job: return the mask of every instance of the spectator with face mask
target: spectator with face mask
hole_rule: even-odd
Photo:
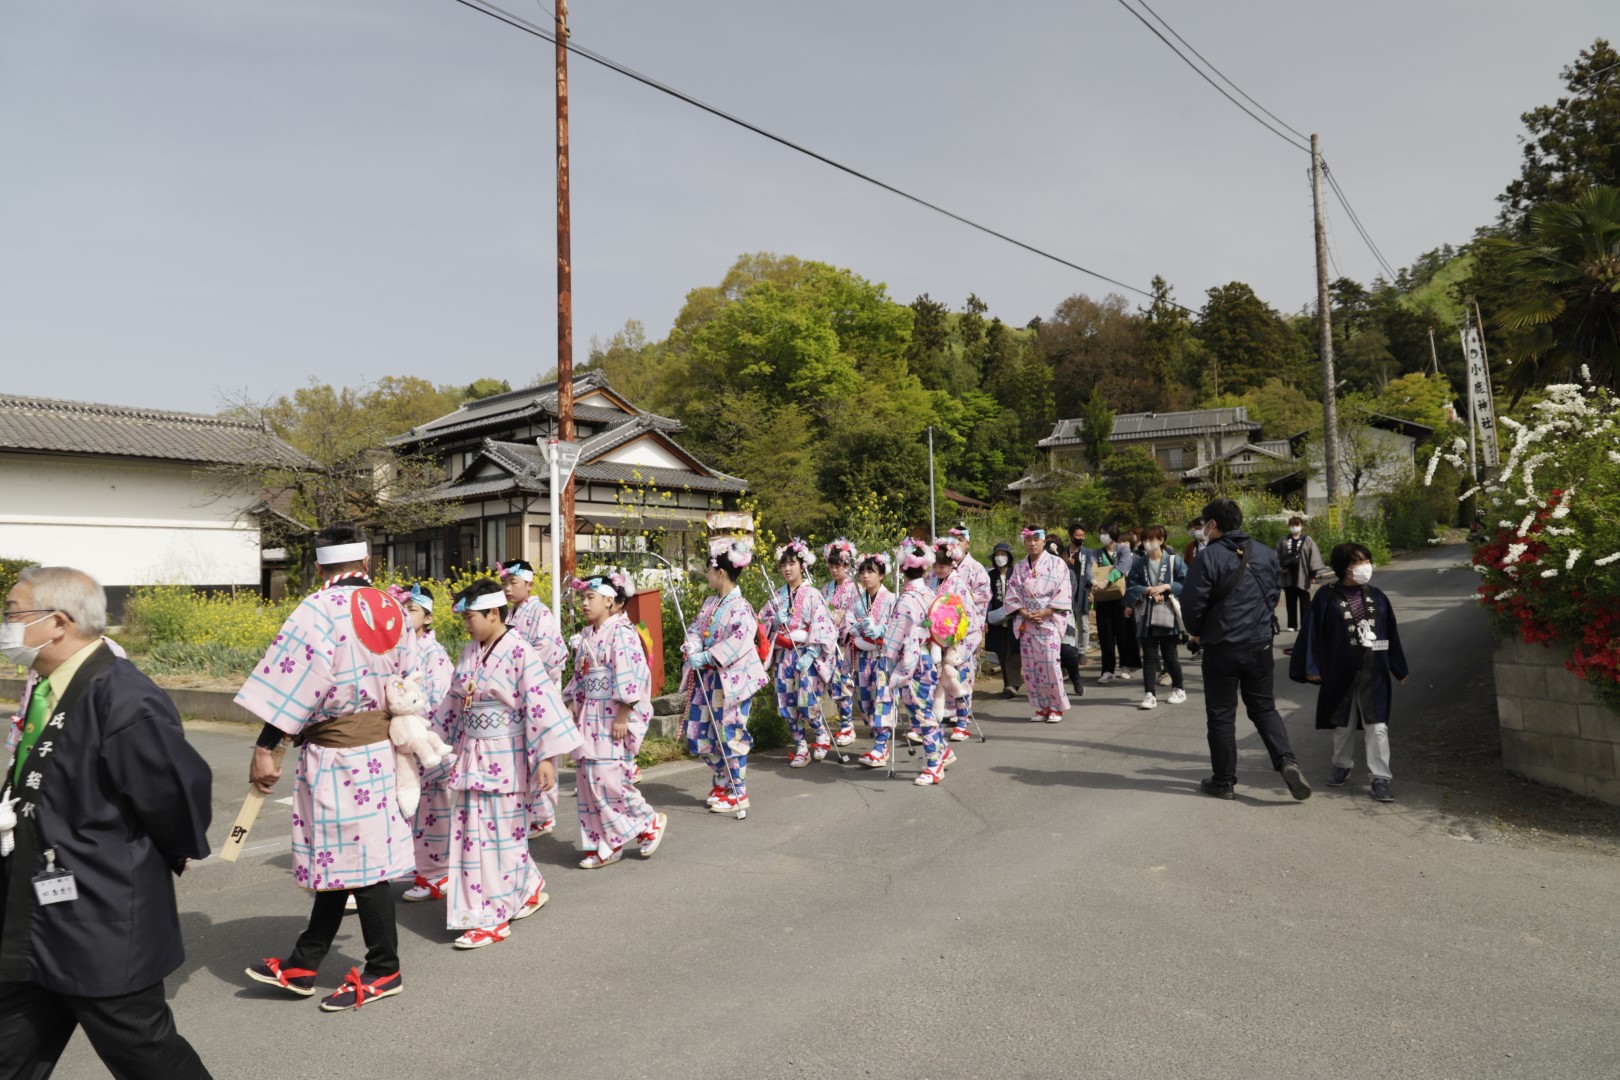
[[[1172,598],[1179,598],[1187,572],[1185,562],[1164,547],[1167,531],[1163,525],[1150,525],[1143,530],[1143,555],[1133,561],[1128,580],[1127,602],[1133,610],[1136,630],[1144,663],[1144,698],[1138,707],[1145,710],[1158,707],[1154,688],[1156,667],[1163,661],[1163,683],[1172,687],[1168,700],[1171,705],[1186,701],[1181,667],[1177,652],[1180,629]],[[1161,612],[1169,618],[1155,618],[1155,612]]]
[[[987,616],[987,646],[998,659],[1006,691],[1010,694],[1021,693],[1022,685],[1019,645],[1014,637],[1004,604],[1006,585],[1011,572],[1013,558],[1011,546],[1003,541],[994,546],[990,569],[991,595]]]
[[[1202,518],[1195,518],[1187,523],[1186,527],[1190,538],[1183,550],[1183,559],[1190,566],[1204,549],[1207,543],[1204,528],[1204,522]]]
[[[1310,590],[1317,577],[1324,569],[1320,551],[1313,538],[1304,534],[1304,520],[1296,515],[1289,519],[1289,535],[1278,541],[1277,550],[1283,578],[1283,586],[1286,599],[1287,628],[1288,632],[1297,632],[1303,615],[1310,609]]]
[[[1093,598],[1102,653],[1101,660],[1102,671],[1097,682],[1104,685],[1130,679],[1141,666],[1140,652],[1133,626],[1125,614],[1126,601],[1121,597],[1107,599]],[[1095,581],[1098,588],[1122,581],[1128,577],[1134,555],[1125,531],[1116,520],[1103,523],[1099,537],[1101,545],[1095,552],[1095,567],[1108,567],[1107,582]]]
[[[1392,803],[1388,724],[1392,700],[1392,679],[1404,684],[1409,674],[1392,606],[1383,592],[1369,584],[1374,571],[1369,550],[1360,544],[1346,543],[1335,546],[1329,559],[1337,581],[1317,594],[1307,610],[1288,673],[1292,681],[1319,685],[1315,727],[1334,731],[1331,788],[1345,785],[1354,765],[1354,733],[1363,730],[1372,799]]]

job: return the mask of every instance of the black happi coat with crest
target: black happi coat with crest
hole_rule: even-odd
[[[116,658],[103,643],[77,669],[22,769],[22,781],[10,795],[18,798],[14,851],[0,863],[0,982],[30,981],[66,995],[110,998],[151,987],[176,969],[184,958],[173,880],[188,860],[205,857],[211,810],[211,772],[200,754],[186,741],[178,714],[167,695],[127,660]],[[75,875],[78,900],[39,906],[32,879],[46,867],[45,850],[54,850],[56,866]]]

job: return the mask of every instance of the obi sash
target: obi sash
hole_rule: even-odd
[[[582,672],[577,676],[580,688],[586,700],[595,701],[611,701],[614,697],[615,677],[611,671],[603,669],[594,671]]]
[[[389,715],[380,709],[331,718],[311,727],[294,741],[300,746],[306,742],[327,749],[351,749],[389,741]]]
[[[524,727],[521,711],[496,701],[469,704],[461,719],[460,732],[469,738],[481,740],[509,737],[521,734]]]

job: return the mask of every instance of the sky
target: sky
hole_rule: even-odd
[[[459,385],[484,376],[525,384],[556,364],[553,47],[449,0],[13,0],[0,48],[0,392],[206,412],[233,400],[265,400],[313,380],[350,385],[399,374]],[[1114,0],[826,0],[815,4],[725,0],[576,0],[569,19],[575,42],[919,196],[1133,286],[1163,274],[1181,302],[1196,308],[1209,287],[1241,279],[1279,310],[1299,310],[1315,296],[1308,157],[1240,114]],[[631,318],[664,337],[690,289],[718,282],[740,253],[767,251],[827,261],[883,283],[900,303],[925,292],[957,309],[974,292],[1007,322],[1022,325],[1077,292],[1101,298],[1114,287],[962,226],[574,56],[570,68],[575,363]],[[1611,0],[1552,0],[1528,10],[1516,0],[1362,0],[1355,4],[1154,0],[1155,10],[1247,92],[1299,131],[1321,133],[1324,155],[1379,248],[1397,268],[1442,243],[1461,244],[1497,214],[1496,197],[1519,170],[1521,114],[1560,95],[1559,71],[1596,37],[1620,38],[1620,13]],[[1332,199],[1328,222],[1338,271],[1365,282],[1379,269]],[[540,0],[503,0],[501,6],[549,26]]]

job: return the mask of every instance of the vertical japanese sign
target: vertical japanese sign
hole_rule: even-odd
[[[1482,464],[1494,468],[1500,465],[1492,387],[1478,327],[1468,326],[1462,332],[1462,344],[1467,367],[1468,397],[1471,424],[1477,427],[1479,432]]]

